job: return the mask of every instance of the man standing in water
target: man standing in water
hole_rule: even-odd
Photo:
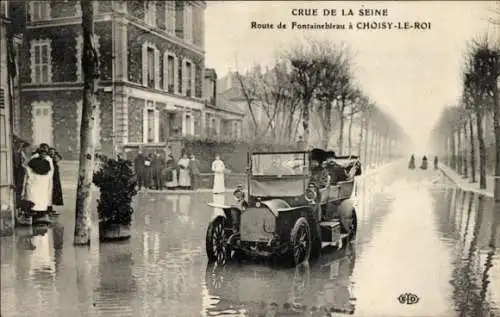
[[[134,164],[138,185],[138,189],[141,190],[143,185],[144,185],[144,178],[145,158],[143,153],[142,148],[139,148],[138,153],[135,159],[134,160]]]

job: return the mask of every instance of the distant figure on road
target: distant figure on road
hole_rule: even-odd
[[[225,189],[224,175],[225,167],[225,166],[219,155],[216,155],[214,160],[212,164],[212,171],[214,172],[214,176],[213,193],[215,194],[219,194],[224,193]]]
[[[436,155],[434,158],[434,169],[437,170],[438,169],[438,165],[439,161],[438,163],[438,158]]]
[[[144,185],[145,161],[145,157],[142,151],[142,149],[139,149],[138,153],[134,160],[134,164],[138,185],[138,189],[141,190]]]
[[[412,154],[410,158],[409,164],[408,167],[410,169],[415,169],[415,158],[413,154]]]
[[[428,164],[426,156],[424,154],[422,161],[422,165],[420,167],[421,169],[426,170],[428,168]]]

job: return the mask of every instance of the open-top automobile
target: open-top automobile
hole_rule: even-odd
[[[209,262],[223,263],[246,256],[270,257],[287,264],[296,265],[318,255],[323,247],[340,248],[354,239],[357,227],[355,176],[361,175],[361,166],[357,156],[336,157],[334,153],[316,149],[310,151],[264,153],[248,153],[247,190],[240,185],[234,192],[235,202],[231,205],[212,203],[208,205],[223,211],[212,219],[208,227],[206,237],[206,251]]]

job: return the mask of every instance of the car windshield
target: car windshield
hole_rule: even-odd
[[[267,154],[253,154],[251,158],[251,171],[253,176],[280,176],[307,175],[308,171],[308,163],[307,161],[308,157],[306,153],[284,153],[280,154],[272,153]]]

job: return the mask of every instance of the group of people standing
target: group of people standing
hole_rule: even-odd
[[[19,209],[26,213],[39,215],[52,214],[56,213],[52,206],[63,206],[64,202],[59,167],[58,163],[62,158],[55,148],[51,147],[47,144],[43,142],[34,152],[28,154],[30,145],[23,141],[17,141],[13,152],[14,170],[14,180],[16,192],[16,203]]]
[[[165,188],[170,189],[194,189],[198,187],[200,173],[199,162],[194,155],[188,156],[188,153],[183,153],[181,158],[177,163],[170,151],[164,156],[160,151],[146,155],[140,149],[134,161],[134,164],[138,182],[139,189],[146,188],[160,190]]]
[[[173,190],[179,189],[190,190],[195,190],[199,188],[200,184],[200,163],[196,156],[183,151],[180,158],[177,162],[173,157],[170,147],[164,155],[161,150],[154,153],[144,154],[141,148],[134,160],[134,164],[137,177],[139,190],[143,188],[158,190],[166,189]],[[213,193],[220,193],[224,192],[224,176],[225,166],[218,155],[212,165],[212,169],[215,175]]]
[[[420,169],[426,170],[428,167],[428,160],[426,156],[424,155],[422,159],[422,165],[421,163]],[[410,158],[409,164],[408,167],[410,169],[415,169],[415,158],[413,154],[412,154]],[[438,165],[439,161],[437,156],[435,156],[434,159],[434,169],[438,170]]]

